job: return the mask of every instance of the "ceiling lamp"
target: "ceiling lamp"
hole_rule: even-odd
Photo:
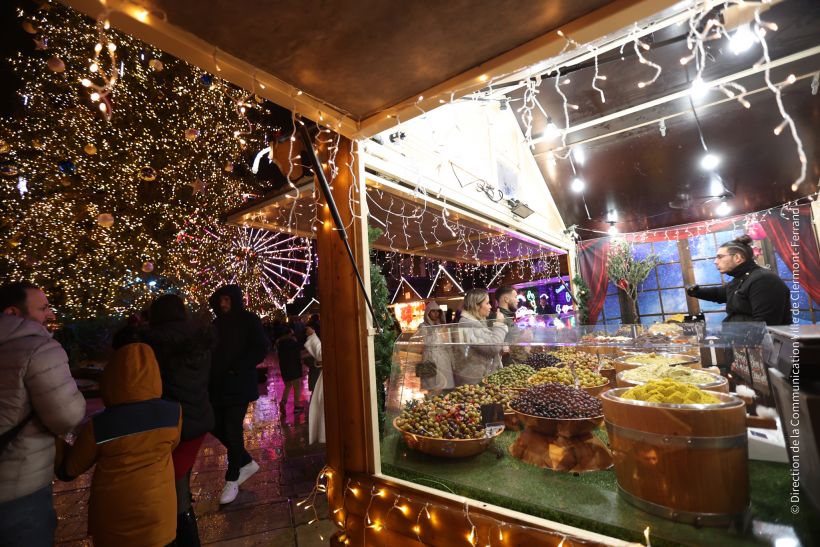
[[[609,235],[612,236],[618,235],[620,232],[616,225],[615,221],[611,221],[608,230]]]
[[[701,158],[700,165],[702,169],[711,171],[715,169],[719,165],[720,161],[720,157],[714,154],[708,152]]]
[[[572,191],[576,193],[580,193],[584,191],[586,185],[583,179],[577,177],[572,180],[570,187]]]
[[[722,216],[726,216],[732,211],[731,207],[726,200],[722,200],[718,206],[715,211],[717,215]]]
[[[734,55],[739,55],[744,52],[749,50],[758,40],[748,24],[743,24],[732,34],[729,40],[729,47]]]

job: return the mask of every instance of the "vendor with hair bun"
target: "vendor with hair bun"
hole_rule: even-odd
[[[789,289],[776,273],[760,266],[754,260],[753,250],[750,245],[752,240],[747,234],[720,246],[714,262],[719,272],[734,278],[726,285],[711,287],[689,286],[686,291],[689,296],[718,303],[726,303],[726,317],[723,322],[764,322],[768,325],[785,325],[791,323]]]

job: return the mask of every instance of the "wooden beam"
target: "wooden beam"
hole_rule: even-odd
[[[338,473],[333,476],[335,499],[330,503],[341,507],[344,488],[341,475],[351,472],[372,474],[375,470],[372,448],[379,440],[373,438],[372,414],[375,410],[371,394],[373,360],[372,342],[369,338],[369,313],[360,290],[355,280],[354,266],[350,261],[339,232],[332,228],[333,221],[328,208],[318,207],[318,215],[324,226],[317,231],[317,250],[321,263],[318,272],[319,299],[321,303],[324,398],[327,442],[326,449],[327,464]],[[366,227],[358,211],[351,211],[349,207],[339,207],[339,214],[348,231],[349,241],[359,269],[369,291],[369,262],[365,234]],[[355,181],[351,171],[358,174],[360,167],[356,155],[351,153],[351,141],[342,137],[336,159],[337,165],[352,165],[353,169],[341,168],[333,182],[332,194],[337,203],[347,203],[350,190]]]
[[[560,54],[567,42],[555,32],[550,32],[510,51],[420,93],[415,94],[403,102],[361,121],[360,130],[354,137],[364,139],[396,126],[399,120],[405,122],[439,106],[442,101],[448,102],[452,99],[459,98],[489,86],[493,81],[506,79],[519,72]],[[566,35],[583,44],[631,27],[636,22],[648,19],[667,9],[679,4],[679,0],[617,0],[566,25],[561,29]]]
[[[359,132],[358,121],[318,98],[312,97],[290,84],[230,54],[219,50],[213,45],[155,15],[135,1],[123,0],[88,0],[59,0],[64,4],[95,19],[101,15],[107,7],[110,11],[108,17],[113,27],[234,84],[272,101],[309,119],[317,122],[322,115],[326,124],[343,135],[351,136]]]
[[[421,256],[440,259],[441,260],[449,262],[456,262],[467,263],[475,265],[481,265],[481,261],[465,257],[455,257],[429,251],[430,250],[423,250],[412,253],[406,250],[400,250],[386,245],[373,243],[370,248],[388,252],[396,252],[402,254],[407,254],[413,256]]]

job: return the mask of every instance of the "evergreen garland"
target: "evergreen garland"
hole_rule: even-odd
[[[390,377],[392,369],[392,361],[394,344],[400,333],[396,329],[388,308],[389,300],[389,294],[386,280],[378,264],[374,260],[370,265],[370,272],[371,300],[379,325],[376,325],[378,332],[374,339],[375,361],[375,369],[377,392],[379,427],[380,435],[384,433],[386,389],[385,384]],[[381,229],[368,227],[368,237],[370,245],[382,234]]]

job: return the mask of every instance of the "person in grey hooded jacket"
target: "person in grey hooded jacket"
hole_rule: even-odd
[[[36,286],[24,281],[0,286],[0,431],[4,439],[0,446],[0,545],[35,547],[53,545],[56,517],[52,502],[52,483],[55,459],[55,437],[69,433],[85,416],[85,401],[70,373],[67,354],[44,325],[55,318],[45,294]]]

